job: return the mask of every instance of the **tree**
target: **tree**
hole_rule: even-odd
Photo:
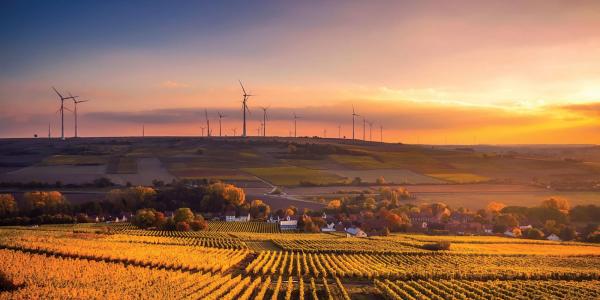
[[[542,202],[541,206],[544,207],[558,210],[564,214],[568,214],[570,207],[570,203],[567,198],[557,197],[555,197],[557,196],[549,198],[549,199]]]
[[[48,214],[53,214],[67,211],[68,203],[65,197],[61,193],[57,191],[34,191],[32,192],[28,192],[24,195],[26,207],[34,212],[35,215]]]
[[[523,235],[525,238],[530,239],[543,239],[544,237],[544,233],[540,230],[536,228],[532,228],[524,230]]]
[[[385,209],[381,209],[379,213],[380,218],[384,220],[388,229],[392,232],[406,231],[406,230],[410,224],[410,219],[404,214],[399,214],[391,212]]]
[[[196,215],[195,219],[189,223],[190,227],[193,231],[199,231],[208,228],[208,225],[204,218],[200,215]]]
[[[379,185],[384,185],[386,182],[385,178],[383,176],[379,176],[376,180],[376,184]]]
[[[177,223],[184,222],[188,223],[194,220],[194,213],[188,208],[180,208],[175,211],[174,216],[174,221]]]
[[[224,192],[224,198],[230,203],[236,206],[241,206],[245,201],[245,194],[243,190],[232,185],[226,185]]]
[[[189,231],[190,229],[190,225],[186,222],[178,222],[176,225],[176,229],[179,231]]]
[[[156,225],[157,221],[156,211],[153,209],[149,209],[145,208],[147,209],[141,209],[137,211],[135,216],[132,219],[132,224],[142,228],[146,228],[151,227]],[[164,219],[164,214],[163,217]]]
[[[262,201],[263,200],[256,199],[251,202],[250,207],[250,214],[253,219],[266,219],[269,215],[271,211],[271,207]]]
[[[329,202],[327,205],[326,210],[331,213],[338,212],[341,210],[342,203],[341,200],[337,199],[334,199],[330,201]]]
[[[10,194],[0,194],[0,218],[5,218],[13,215],[17,212],[18,208],[17,204],[14,197]]]
[[[515,227],[519,225],[518,220],[511,214],[500,214],[494,220],[496,225],[507,227]]]
[[[577,234],[574,228],[570,226],[565,226],[560,229],[559,237],[564,241],[569,241],[574,240],[577,236]]]
[[[137,186],[135,187],[131,187],[124,189],[114,189],[110,191],[106,196],[109,201],[115,204],[122,209],[128,211],[133,211],[140,208],[145,207],[151,206],[157,195],[156,191],[150,187]]]
[[[494,214],[500,213],[500,212],[506,205],[502,203],[491,201],[486,207],[486,211],[491,213]]]

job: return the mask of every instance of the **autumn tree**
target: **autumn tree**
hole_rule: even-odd
[[[337,199],[332,199],[334,200],[329,201],[326,207],[326,211],[330,213],[334,213],[342,211],[341,210],[342,203],[341,200]]]
[[[189,222],[190,228],[191,230],[196,231],[200,231],[205,229],[208,228],[208,224],[202,216],[198,214],[199,215],[196,215],[193,221]]]
[[[256,199],[251,202],[250,207],[250,214],[253,219],[266,219],[269,215],[271,211],[271,207],[269,205],[258,199]]]
[[[26,207],[34,212],[34,214],[51,214],[56,213],[63,212],[67,209],[68,203],[65,198],[60,192],[56,191],[35,191],[31,192],[28,192],[24,195]]]
[[[567,198],[557,197],[552,197],[542,202],[541,206],[545,208],[554,209],[558,210],[564,214],[568,214],[570,207],[570,203]]]
[[[157,221],[156,215],[156,211],[153,209],[139,209],[136,213],[134,217],[132,219],[132,224],[142,228],[146,228],[151,227],[156,225]]]
[[[3,218],[14,215],[17,212],[18,208],[17,204],[14,197],[10,194],[0,194],[0,218]]]
[[[184,222],[188,223],[194,220],[195,215],[194,214],[189,208],[180,208],[175,211],[173,218],[176,224],[177,223]]]
[[[507,206],[503,203],[491,201],[493,202],[488,203],[488,204],[486,207],[486,211],[489,213],[496,214],[500,213],[501,210]]]
[[[124,189],[114,189],[109,192],[106,197],[109,201],[113,203],[118,207],[124,210],[129,211],[133,211],[139,208],[144,207],[149,207],[156,198],[157,194],[156,190],[150,187],[137,186],[135,187],[131,187]]]

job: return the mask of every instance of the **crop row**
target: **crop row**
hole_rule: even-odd
[[[485,281],[445,280],[424,280],[402,281],[380,280],[374,279],[375,286],[386,299],[394,300],[399,299],[432,299],[436,300],[451,299],[521,299],[596,299],[600,296],[600,280],[578,281],[556,280],[515,280],[501,281],[497,280]]]
[[[550,257],[532,256],[518,257],[512,256],[438,255],[366,254],[362,253],[352,254],[311,253],[280,251],[263,251],[244,269],[247,274],[276,274],[302,276],[331,276],[365,278],[394,278],[407,280],[435,278],[446,279],[474,279],[478,280],[491,279],[593,279],[600,278],[600,257]]]

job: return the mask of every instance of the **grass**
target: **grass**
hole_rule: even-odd
[[[349,167],[360,169],[378,169],[389,168],[390,166],[375,159],[371,156],[365,156],[343,155],[331,155],[328,157],[335,162]]]
[[[283,167],[249,168],[243,168],[241,170],[254,175],[270,182],[275,185],[292,186],[296,186],[301,184],[301,182],[309,182],[313,184],[324,185],[330,184],[343,183],[345,179],[337,175],[319,170],[305,168],[293,166],[285,166]]]
[[[488,181],[490,180],[490,178],[474,174],[468,173],[439,173],[437,174],[426,174],[429,176],[435,178],[441,179],[449,182],[456,183],[478,183]]]
[[[90,155],[52,155],[43,160],[43,164],[48,166],[61,165],[100,165],[108,163],[109,158],[108,156]]]

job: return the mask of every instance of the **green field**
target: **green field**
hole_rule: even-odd
[[[70,165],[98,165],[107,164],[110,158],[109,156],[93,155],[53,155],[48,157],[44,160],[42,164],[47,166]]]
[[[489,178],[469,173],[446,173],[442,174],[426,174],[429,176],[450,182],[455,183],[478,183],[482,182],[489,181]]]
[[[323,171],[293,166],[285,166],[283,167],[251,168],[243,168],[242,170],[268,181],[276,185],[294,186],[299,185],[303,182],[307,182],[318,185],[326,185],[339,183],[343,183],[346,181],[343,177]]]

